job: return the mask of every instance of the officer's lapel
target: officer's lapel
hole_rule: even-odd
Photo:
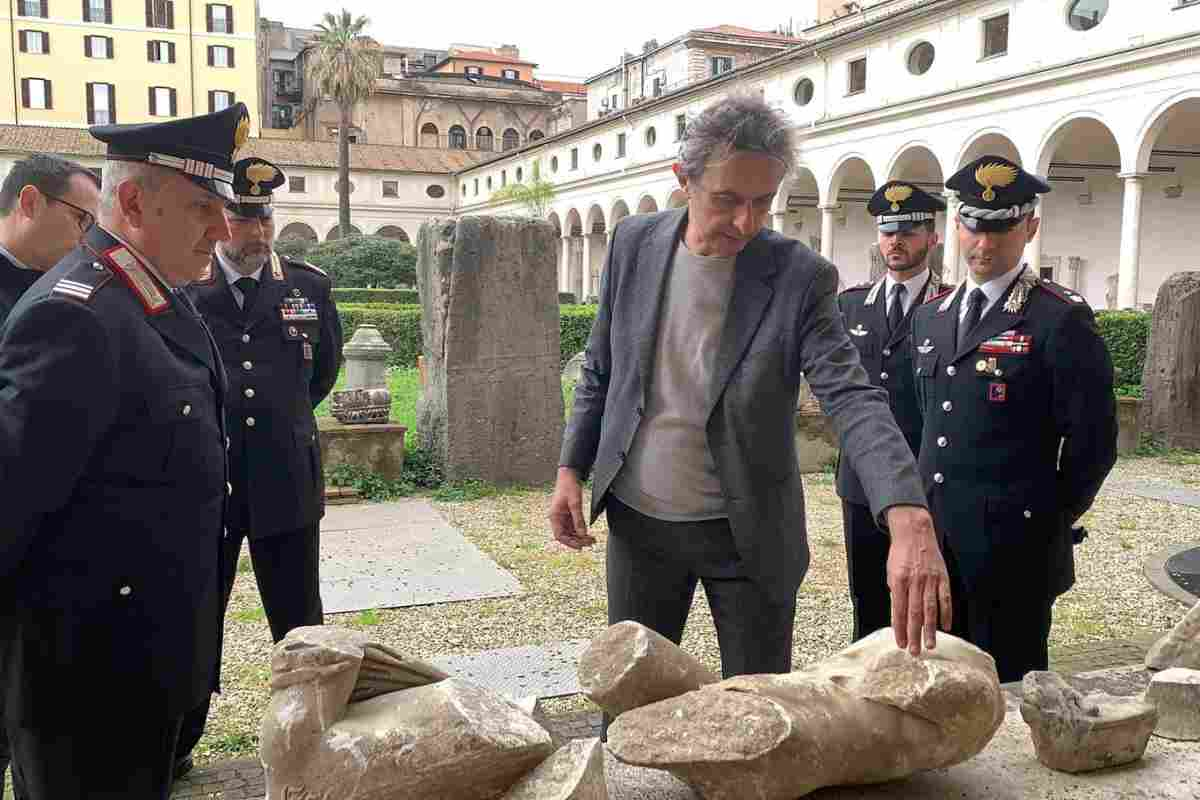
[[[260,273],[259,289],[253,306],[246,315],[251,327],[266,321],[279,321],[280,317],[275,313],[288,290],[288,286],[282,263],[272,251],[271,258]]]
[[[162,335],[195,357],[204,364],[220,379],[220,371],[215,358],[208,334],[201,319],[193,316],[175,293],[167,291],[171,307],[161,314],[147,315],[147,322]]]
[[[709,416],[736,368],[745,354],[760,325],[766,309],[774,293],[772,278],[777,268],[764,235],[760,233],[745,246],[735,261],[732,293],[721,336],[705,418]]]
[[[887,344],[888,347],[893,349],[910,333],[913,313],[924,301],[932,284],[933,277],[931,272],[926,282],[914,297],[903,317],[899,329],[890,332]]]
[[[208,285],[196,286],[196,291],[205,306],[209,306],[213,315],[222,317],[228,320],[237,320],[240,316],[241,312],[235,300],[224,269],[214,256],[212,265],[213,279]]]
[[[1005,331],[1016,328],[1024,318],[1024,312],[1010,312],[1004,309],[1005,303],[1018,281],[1014,280],[1005,292],[981,319],[979,323],[971,333],[959,344],[954,358],[956,362],[975,351],[979,345],[988,339]]]
[[[955,345],[956,329],[960,304],[963,291],[963,284],[953,294],[938,303],[929,328],[931,344],[943,358],[947,358],[955,352]],[[912,342],[919,347],[926,346],[923,340]]]
[[[639,320],[639,327],[635,334],[636,354],[643,392],[650,384],[650,371],[653,360],[656,336],[666,282],[679,240],[685,228],[687,215],[685,208],[675,214],[662,218],[647,237],[646,245],[638,249],[636,272],[633,277],[637,287],[635,302],[640,303],[635,318]]]

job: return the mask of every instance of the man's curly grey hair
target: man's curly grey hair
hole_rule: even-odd
[[[727,96],[707,107],[687,124],[680,149],[679,162],[683,175],[690,180],[699,179],[709,164],[722,160],[736,151],[759,152],[780,160],[790,172],[795,162],[793,125],[785,113],[768,105],[758,93],[736,93]]]

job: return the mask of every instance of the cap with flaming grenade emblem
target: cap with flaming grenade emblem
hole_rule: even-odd
[[[918,225],[935,221],[937,212],[946,210],[946,205],[941,199],[931,195],[912,183],[901,181],[889,181],[874,193],[868,202],[867,211],[876,218],[880,233],[889,233],[907,231]]]
[[[999,156],[985,155],[965,166],[946,181],[947,188],[957,191],[960,199],[959,217],[967,228],[976,232],[1002,232],[1010,229],[1035,208],[1038,195],[1051,191],[1050,185],[1042,178],[1026,171],[1012,161]]]

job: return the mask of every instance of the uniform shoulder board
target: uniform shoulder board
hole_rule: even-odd
[[[845,288],[842,292],[842,294],[858,291],[865,291],[871,289],[874,284],[872,281],[868,281]]]
[[[935,292],[927,297],[923,304],[927,304],[942,300],[954,291],[956,287],[952,286],[943,286]]]
[[[84,268],[72,270],[70,276],[62,278],[52,287],[50,295],[65,297],[84,303],[89,302],[99,289],[113,278],[113,273],[102,263],[98,261],[93,261]]]
[[[302,268],[320,275],[324,277],[328,277],[327,272],[309,262],[303,260],[286,257],[284,259],[288,264],[289,266]]]
[[[1073,290],[1049,280],[1042,278],[1039,283],[1040,287],[1059,300],[1072,305],[1079,304],[1086,304],[1086,299],[1081,295]]]

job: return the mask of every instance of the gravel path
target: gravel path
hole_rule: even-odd
[[[529,592],[525,596],[329,616],[326,622],[364,629],[401,651],[420,656],[460,653],[594,636],[606,623],[603,545],[607,530],[602,518],[593,529],[601,543],[590,552],[575,553],[550,542],[545,521],[550,492],[540,489],[496,495],[472,502],[436,505],[455,528],[500,564],[513,572]],[[1103,495],[1083,521],[1092,534],[1077,551],[1078,584],[1056,604],[1051,648],[1131,636],[1148,628],[1166,631],[1186,609],[1153,589],[1141,573],[1147,557],[1164,547],[1200,540],[1200,509],[1135,498]],[[259,721],[267,703],[271,643],[247,557],[244,553],[227,621],[223,668],[224,692],[215,702],[206,735],[197,752],[198,762],[253,754],[256,750]],[[819,659],[848,645],[850,615],[839,503],[829,475],[806,475],[808,520],[813,560],[798,599],[794,655],[797,665]],[[1171,482],[1200,486],[1200,463],[1178,463],[1189,459],[1122,459],[1113,472],[1112,480]],[[720,664],[715,632],[701,591],[682,646],[718,670]],[[587,700],[577,697],[549,702],[547,710],[553,713],[589,707]]]

